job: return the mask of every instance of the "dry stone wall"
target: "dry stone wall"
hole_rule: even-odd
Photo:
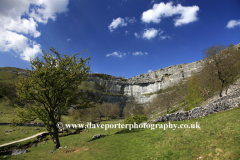
[[[202,107],[197,107],[193,109],[188,111],[184,111],[176,113],[164,115],[165,116],[160,116],[153,120],[147,122],[148,124],[150,123],[157,122],[176,121],[182,121],[192,119],[194,118],[207,116],[207,115],[231,109],[235,107],[240,107],[240,90],[238,90],[228,95],[218,99]]]

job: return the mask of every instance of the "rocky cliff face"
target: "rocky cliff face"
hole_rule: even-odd
[[[113,93],[115,94],[124,95],[128,97],[133,96],[139,104],[140,103],[145,103],[150,101],[154,96],[155,95],[149,96],[147,96],[143,94],[148,94],[154,92],[155,92],[161,89],[166,89],[167,87],[175,85],[181,82],[186,78],[191,76],[193,72],[200,72],[203,66],[203,61],[198,61],[192,63],[175,65],[164,68],[134,77],[129,79],[125,79],[121,77],[116,77],[108,75],[102,74],[91,73],[89,76],[89,82],[94,82],[99,84],[103,86],[105,92]]]

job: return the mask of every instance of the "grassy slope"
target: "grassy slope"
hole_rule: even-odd
[[[53,149],[53,144],[50,140],[48,144],[41,144],[40,147],[35,148],[31,148],[29,153],[17,156],[11,156],[10,159],[67,159],[71,158],[71,160],[80,159],[196,159],[201,156],[204,159],[240,159],[240,135],[239,137],[240,129],[240,109],[239,107],[232,110],[210,115],[206,117],[194,119],[187,121],[171,122],[179,125],[184,123],[189,125],[196,122],[200,123],[200,129],[175,129],[177,130],[169,129],[165,130],[161,129],[149,130],[151,129],[142,129],[127,133],[114,134],[121,129],[110,129],[106,131],[102,129],[89,129],[89,132],[80,133],[82,134],[59,138],[62,146],[68,146],[67,149],[62,149],[58,150],[52,154],[48,153],[48,151]],[[101,133],[104,137],[93,141],[87,142],[93,135]],[[114,123],[119,123],[115,121]]]
[[[0,71],[0,82],[13,83],[15,83],[18,79],[16,74],[10,72],[6,72]]]

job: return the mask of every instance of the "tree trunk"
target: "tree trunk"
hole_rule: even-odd
[[[58,133],[58,129],[55,124],[54,127],[52,128],[54,128],[53,132],[53,136],[54,148],[55,150],[59,148],[60,147],[60,143]]]
[[[227,92],[228,90],[230,85],[226,88],[225,93],[227,96]]]
[[[219,94],[220,97],[222,97],[222,94],[224,86],[224,81],[221,80],[221,88]]]
[[[222,97],[222,88],[219,93],[219,96]]]

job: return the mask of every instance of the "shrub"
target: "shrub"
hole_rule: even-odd
[[[137,124],[143,123],[142,122],[147,120],[146,116],[144,115],[134,115],[132,116],[131,116],[125,119],[124,123],[127,124],[134,124],[134,122]]]

